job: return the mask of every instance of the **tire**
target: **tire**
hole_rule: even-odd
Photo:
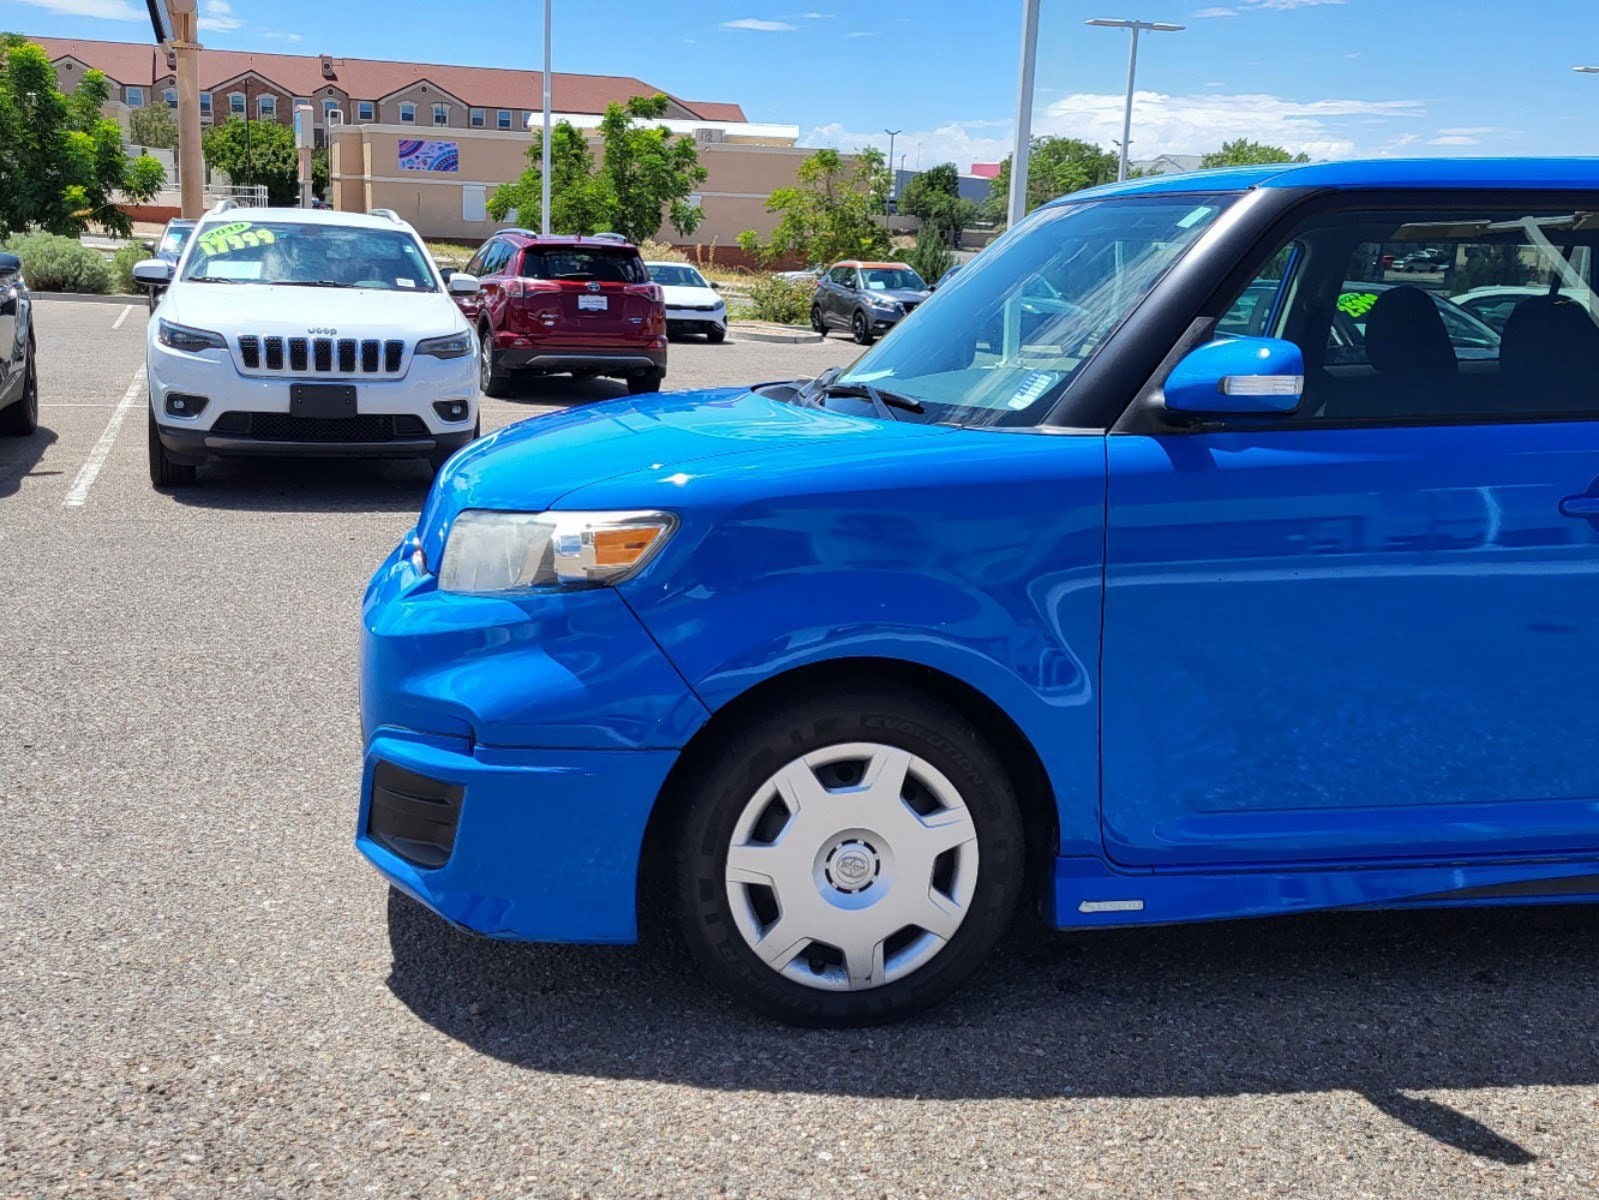
[[[455,450],[436,450],[428,456],[428,461],[433,473],[437,474],[451,457],[464,447],[460,447]],[[481,437],[481,423],[480,419],[475,423],[472,434],[473,443]]]
[[[152,408],[148,410],[148,446],[150,477],[153,486],[159,489],[193,486],[198,472],[196,466],[177,463],[172,460],[159,438],[158,426]]]
[[[499,366],[499,355],[494,346],[492,330],[486,326],[480,330],[479,376],[479,386],[482,394],[491,398],[504,398],[510,394],[510,380],[506,374]]]
[[[874,340],[870,323],[862,312],[858,311],[853,316],[851,326],[852,338],[855,343],[863,346],[872,344]]]
[[[1021,820],[1012,784],[994,752],[964,717],[932,696],[912,691],[867,689],[847,697],[835,693],[803,695],[735,732],[683,785],[687,800],[670,863],[682,933],[702,969],[743,1003],[782,1022],[813,1027],[857,1026],[903,1019],[939,1003],[970,977],[1011,924],[1021,895],[1026,858]],[[799,823],[808,797],[818,818]],[[784,793],[802,798],[795,810]]]
[[[812,330],[825,338],[829,331],[819,305],[812,305],[810,317]]]
[[[638,375],[628,376],[626,380],[629,393],[635,395],[659,392],[665,374],[659,370],[651,370]]]
[[[722,344],[726,339],[726,331],[723,329],[712,329],[707,332],[707,341],[711,344]]]
[[[32,434],[38,429],[39,411],[38,384],[35,345],[30,335],[24,359],[24,379],[22,392],[18,399],[0,411],[0,436],[26,437]]]

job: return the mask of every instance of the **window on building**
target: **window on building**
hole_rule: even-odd
[[[399,105],[399,118],[401,123],[414,124],[416,119],[416,106],[414,103],[406,102]]]
[[[435,103],[432,107],[432,119],[434,125],[439,126],[448,124],[449,116],[449,109],[448,105],[440,103]]]
[[[294,97],[294,105],[296,109],[302,106],[311,107],[312,103],[309,97]]]
[[[262,96],[257,99],[258,118],[264,120],[275,120],[277,115],[276,100],[275,96]]]
[[[498,110],[497,115],[497,128],[505,130],[512,128],[512,113],[508,110]]]
[[[341,106],[338,100],[330,98],[325,98],[322,103],[324,121],[328,120],[333,114],[342,114]]]
[[[208,92],[201,92],[199,98],[199,108],[202,116],[208,116],[212,115],[212,93]]]
[[[525,129],[531,129],[534,115],[531,111],[524,111],[522,114],[522,127]]]
[[[143,107],[145,102],[145,95],[143,87],[127,87],[125,91],[126,103],[131,107]]]
[[[163,91],[163,97],[168,107],[175,110],[177,107],[177,92],[173,89],[167,89]]]
[[[229,94],[229,110],[231,115],[241,117],[246,116],[246,99],[243,93],[237,92]]]
[[[373,102],[365,101],[361,101],[357,103],[358,120],[362,122],[370,122],[374,120],[375,116],[375,108]]]
[[[486,126],[486,114],[484,109],[480,108],[471,108],[469,111],[470,125],[475,128],[482,128]]]

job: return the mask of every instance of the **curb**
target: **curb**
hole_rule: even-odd
[[[146,295],[113,295],[32,291],[29,295],[33,301],[59,301],[81,303],[97,303],[123,305],[130,304],[140,305],[146,303]]]
[[[729,330],[738,340],[793,344],[814,344],[824,341],[824,336],[806,327],[750,322],[730,322]]]

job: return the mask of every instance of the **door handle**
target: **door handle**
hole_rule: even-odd
[[[1578,518],[1599,519],[1599,495],[1584,494],[1565,498],[1560,502],[1559,509],[1564,516]]]

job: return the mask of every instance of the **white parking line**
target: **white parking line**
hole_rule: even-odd
[[[134,405],[142,401],[147,402],[146,369],[142,365],[135,373],[124,395],[118,404],[100,438],[90,453],[63,501],[63,507],[80,507],[85,504],[91,487],[101,470],[113,447],[121,426]]]
[[[120,329],[128,316],[133,309],[134,305],[130,304],[124,307],[114,323],[112,327],[113,331]]]

